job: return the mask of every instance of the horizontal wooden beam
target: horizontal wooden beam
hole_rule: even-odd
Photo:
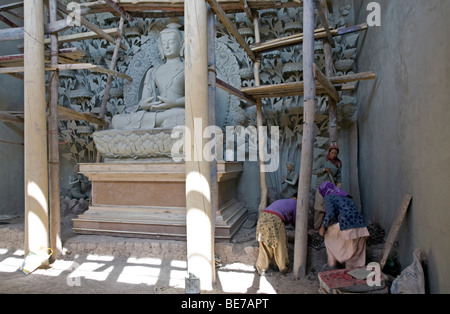
[[[81,120],[88,121],[88,122],[102,126],[107,126],[107,122],[104,120],[97,117],[90,113],[83,113],[58,105],[58,120]]]
[[[261,43],[255,44],[251,46],[252,51],[256,53],[261,53],[285,47],[299,44],[303,42],[303,34],[294,34],[296,35],[291,35]],[[350,27],[344,28],[331,30],[330,32],[332,36],[339,36],[367,29],[368,26],[367,23],[363,23]],[[322,28],[315,31],[314,39],[319,39],[326,38],[328,33]]]
[[[24,58],[24,54],[15,54],[13,55],[8,55],[0,56],[0,66],[23,66]],[[85,56],[85,52],[81,49],[77,48],[62,48],[58,50],[61,57],[66,58],[73,60],[78,60]],[[50,62],[51,53],[48,49],[45,53],[45,58],[44,62]]]
[[[115,45],[115,39],[111,36],[102,30],[101,28],[94,24],[90,22],[85,18],[81,15],[79,18],[80,23],[85,26],[92,31],[93,31],[99,35],[106,40]],[[70,14],[62,4],[58,2],[58,10],[59,10],[65,14],[68,15]],[[126,50],[128,50],[128,48],[122,41],[120,44],[121,49]]]
[[[326,90],[330,97],[338,103],[339,101],[339,95],[335,87],[331,82],[321,71],[316,65],[317,64],[313,64],[314,74],[316,81],[320,83],[322,87]]]
[[[3,5],[0,6],[0,11],[7,11],[15,9],[22,8],[24,4],[23,1],[19,1],[21,2],[17,2]]]
[[[131,77],[125,74],[121,73],[117,71],[111,70],[89,63],[76,63],[72,64],[66,64],[50,65],[46,67],[46,70],[52,71],[57,70],[84,70],[82,69],[89,70],[95,72],[105,73],[106,74],[119,77],[127,80],[132,81]]]
[[[87,40],[89,39],[101,37],[98,33],[97,33],[93,31],[89,32],[85,32],[73,34],[68,35],[58,36],[58,40],[59,44],[64,43],[66,43],[76,41]],[[104,32],[112,36],[117,36],[119,35],[118,28],[111,28],[109,29],[103,29]],[[50,38],[46,38],[44,42],[46,44],[50,44]]]
[[[18,116],[12,112],[4,111],[0,111],[0,120],[3,121],[12,122],[22,124],[24,124],[23,114]]]
[[[216,79],[216,83],[218,87],[227,92],[243,100],[255,105],[256,104],[256,100],[252,97],[250,97],[246,95],[240,90],[217,78]]]
[[[105,0],[109,5],[125,19],[132,22],[133,21],[134,21],[133,17],[120,6],[115,2],[111,0]]]
[[[247,96],[253,97],[257,99],[260,98],[278,98],[303,95],[304,84],[302,80],[298,82],[292,82],[279,84],[269,85],[264,85],[256,87],[248,87],[240,90]],[[360,73],[328,78],[329,80],[334,86],[338,90],[343,90],[345,83],[358,81],[365,80],[369,80],[376,79],[376,75],[372,72],[364,72]],[[318,84],[316,90],[317,88],[317,94],[323,94],[327,93],[324,87],[320,84]]]
[[[23,39],[24,37],[24,32],[23,28],[19,27],[16,28],[0,29],[0,42],[4,41],[19,40]],[[44,30],[45,34],[49,34],[62,31],[67,29],[72,26],[70,26],[65,19],[52,23],[49,23],[44,25]]]
[[[107,69],[90,63],[75,63],[71,64],[67,64],[49,65],[44,69],[47,71],[53,71],[58,70],[62,71],[67,70],[89,70],[95,72],[105,73],[106,74],[115,76],[132,81],[131,77],[125,74],[112,70]],[[25,72],[23,65],[18,67],[14,67],[0,68],[0,74],[17,73]]]
[[[84,113],[80,112],[58,105],[58,120],[82,120],[87,121],[91,123],[104,126],[108,125],[106,121],[95,116],[91,113]],[[24,124],[24,112],[16,111],[0,111],[0,121],[6,121],[15,123]]]
[[[182,16],[184,13],[184,0],[172,0],[168,1],[158,0],[120,0],[119,5],[128,12],[135,12],[139,14],[144,13],[148,16],[152,16],[152,13],[158,14],[162,11],[167,14],[172,14],[176,16]],[[302,3],[291,1],[284,2],[279,0],[247,0],[248,8],[252,10],[277,9],[302,6]],[[105,1],[99,0],[86,3],[80,3],[81,7],[88,10],[90,14],[115,11]],[[219,4],[226,13],[236,13],[244,11],[240,0],[218,0]],[[139,16],[133,13],[134,17]]]

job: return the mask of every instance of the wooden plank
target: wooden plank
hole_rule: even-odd
[[[256,86],[252,87],[248,87],[241,89],[244,94],[256,98],[270,98],[303,95],[303,91],[304,83],[302,80],[297,82],[293,82],[270,85]],[[340,85],[345,83],[363,80],[371,80],[376,78],[376,75],[372,72],[364,72],[362,73],[352,74],[341,76],[328,78],[338,91],[342,89],[346,85]],[[326,93],[325,89],[320,85],[316,86],[317,93]]]
[[[131,22],[134,21],[133,17],[120,6],[115,2],[111,0],[105,0],[109,5],[125,19]]]
[[[59,43],[66,43],[76,41],[88,40],[89,39],[101,37],[100,35],[95,32],[91,31],[92,32],[86,32],[61,36],[60,35],[58,39]],[[120,33],[118,28],[111,28],[109,29],[104,29],[103,31],[108,34],[112,36],[116,36]],[[45,44],[49,44],[50,42],[50,38],[46,38],[44,42]]]
[[[106,126],[107,124],[105,121],[94,116],[90,113],[86,113],[78,112],[74,110],[58,105],[58,119],[61,120],[83,120],[99,125]]]
[[[24,39],[24,29],[20,27],[16,28],[2,29],[0,29],[0,42],[4,41],[19,40]],[[55,22],[46,24],[44,24],[44,33],[47,34],[53,33],[61,31],[68,29],[71,25],[68,25],[66,19]]]
[[[0,66],[8,66],[10,67],[23,66],[24,58],[24,54],[16,54],[10,55],[0,56]],[[73,60],[81,59],[85,55],[84,51],[78,48],[59,48],[59,53],[62,57],[67,58]],[[45,57],[44,62],[50,62],[51,53],[48,49],[45,53]]]
[[[216,83],[218,87],[231,94],[235,96],[252,104],[256,104],[256,100],[252,97],[246,96],[241,90],[237,89],[225,82],[217,78],[216,79]]]
[[[250,47],[246,42],[244,38],[239,32],[235,26],[233,22],[231,22],[231,21],[216,0],[205,0],[207,1],[222,23],[227,29],[236,39],[241,46],[253,62],[257,61],[256,60],[256,57],[254,53]]]
[[[336,89],[329,79],[324,75],[316,65],[317,64],[313,64],[314,74],[315,79],[319,82],[329,95],[335,102],[339,102],[339,95]]]
[[[16,28],[20,26],[17,25],[6,17],[4,16],[0,13],[0,20],[11,27]]]
[[[137,16],[133,12],[140,13],[138,12],[150,13],[161,13],[159,11],[165,11],[164,14],[171,13],[181,17],[184,13],[184,0],[172,0],[168,1],[156,0],[120,0],[119,5],[125,10],[133,13],[133,16]],[[279,9],[283,8],[298,7],[302,5],[301,1],[296,2],[292,1],[282,2],[284,1],[266,0],[247,0],[247,3],[250,10]],[[89,9],[89,13],[111,12],[115,11],[104,1],[94,1],[87,3],[79,3],[83,9]],[[218,2],[226,13],[234,13],[243,12],[241,0],[218,0]]]
[[[252,52],[259,53],[266,52],[272,50],[279,49],[285,47],[299,44],[303,42],[303,34],[296,34],[294,35],[286,36],[282,38],[279,38],[262,43],[258,43],[251,45]],[[339,36],[367,29],[367,23],[364,23],[350,27],[344,28],[331,30],[330,32],[332,36]],[[325,38],[327,37],[327,33],[323,27],[319,29],[315,30],[314,36],[315,40]]]
[[[73,64],[68,64],[50,65],[45,69],[50,71],[57,70],[80,70],[84,69],[89,70],[95,72],[99,72],[104,73],[109,75],[113,75],[127,80],[132,81],[131,77],[122,73],[112,70],[107,69],[90,63],[77,63]],[[0,68],[0,73],[2,73],[1,70]]]
[[[84,17],[80,16],[80,23],[101,36],[103,38],[111,43],[115,45],[115,39],[111,36],[102,30],[101,28],[90,22],[86,19]],[[58,2],[58,9],[65,14],[68,15],[70,14],[62,4]],[[120,47],[124,50],[128,50],[128,48],[125,44],[121,42]]]
[[[3,121],[12,122],[22,124],[24,124],[24,122],[23,118],[17,116],[8,112],[3,111],[1,112],[0,113],[0,120]]]
[[[323,2],[322,2],[318,0],[314,0],[318,13],[318,16],[325,30],[326,34],[326,36],[330,45],[334,48],[335,47],[335,43],[332,35],[329,28],[327,18],[328,20],[328,9],[325,9],[326,3],[323,7]]]
[[[383,269],[388,258],[401,226],[412,198],[412,194],[405,194],[403,200],[399,209],[398,210],[392,226],[388,235],[381,257],[379,261],[381,271]]]

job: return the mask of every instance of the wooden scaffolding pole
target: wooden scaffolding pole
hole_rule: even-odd
[[[208,81],[209,113],[209,126],[216,126],[216,112],[215,108],[216,102],[216,79],[217,74],[216,69],[215,40],[216,36],[215,25],[215,16],[209,4],[207,6],[207,26],[208,34],[207,32],[208,54]],[[219,209],[218,191],[217,168],[217,158],[223,159],[223,156],[215,155],[218,157],[210,162],[211,172],[211,199],[213,219],[213,230],[215,230],[215,215]],[[222,142],[220,140],[215,143],[220,146]],[[218,140],[216,134],[214,139]],[[216,145],[216,154],[218,153]]]
[[[48,170],[47,147],[47,124],[45,82],[44,53],[44,7],[43,0],[26,0],[24,4],[24,108],[25,115],[24,134],[24,173],[25,195],[25,256],[31,251],[38,252],[42,248],[48,248],[49,244],[48,221]]]
[[[116,39],[115,47],[109,68],[110,71],[115,71],[122,37],[124,25],[124,18],[125,17],[121,16],[119,24],[119,33]],[[103,97],[102,102],[100,107],[99,118],[103,120],[105,118],[106,106],[109,99],[111,87],[112,85],[113,75],[108,73],[107,81]],[[101,154],[97,150],[96,162],[101,162]],[[104,128],[102,126],[98,126],[99,130],[101,130]]]
[[[258,144],[260,175],[260,202],[258,208],[258,216],[267,206],[267,200],[268,190],[266,180],[266,176],[264,158],[265,147],[266,145],[264,134],[262,133],[263,129],[262,101],[263,99],[259,98],[256,101],[257,110],[256,113],[257,118],[258,138]],[[260,75],[259,75],[261,64],[261,60],[260,55],[254,63],[254,70],[255,86],[260,86]],[[259,43],[261,40],[260,36],[259,21],[258,17],[255,15],[253,19],[255,38],[255,42]]]
[[[337,115],[337,102],[333,97],[329,97],[329,127],[330,145],[338,145]],[[334,76],[334,70],[332,52],[332,46],[328,40],[324,40],[325,67],[326,72],[326,76],[329,78]],[[328,19],[329,10],[325,0],[321,0],[320,4],[322,7],[324,15],[326,20]]]
[[[185,70],[186,82],[185,93],[186,97],[185,142],[185,152],[190,151],[191,158],[186,158],[186,223],[188,273],[199,278],[201,290],[212,290],[215,279],[214,240],[214,215],[211,202],[211,170],[210,163],[203,158],[203,148],[206,142],[202,135],[204,127],[208,125],[209,118],[208,93],[208,71],[207,16],[206,2],[201,0],[185,0]]]
[[[309,198],[312,176],[313,156],[313,152],[315,125],[316,87],[313,68],[314,60],[314,5],[313,0],[304,0],[303,17],[303,28],[304,34],[303,49],[304,83],[304,120],[302,144],[301,160],[299,180],[296,223],[294,253],[294,273],[296,277],[303,277],[306,273],[307,251],[308,215],[309,207]]]
[[[48,138],[49,144],[49,177],[50,182],[49,186],[50,192],[49,196],[50,220],[50,246],[53,251],[52,259],[56,258],[62,255],[61,225],[60,216],[60,191],[59,176],[60,172],[58,140],[58,97],[59,71],[57,70],[50,73],[49,78],[49,96],[50,94],[48,124],[49,134]],[[51,35],[51,62],[53,65],[58,64],[59,55],[58,38],[57,32]],[[56,0],[49,0],[49,9],[50,23],[56,22],[57,18],[57,5]]]

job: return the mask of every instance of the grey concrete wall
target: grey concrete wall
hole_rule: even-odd
[[[362,204],[366,217],[373,222],[379,222],[388,232],[405,193],[412,193],[413,200],[399,233],[399,256],[403,269],[413,261],[412,253],[417,248],[422,248],[428,257],[427,284],[430,293],[450,293],[450,206],[449,202],[450,174],[450,42],[448,32],[450,28],[450,0],[420,0],[398,1],[382,0],[377,2],[381,5],[382,27],[371,27],[360,41],[360,51],[357,63],[359,72],[372,70],[377,74],[377,80],[360,83],[358,88],[359,162]],[[369,1],[359,1],[355,2],[357,23],[365,22],[368,12],[366,8]]]
[[[22,145],[14,144],[0,143],[0,214],[15,215],[24,213],[24,171],[23,167],[24,161],[23,156],[24,150]],[[5,74],[0,74],[0,111],[23,111],[23,81]],[[0,121],[0,140],[15,143],[23,143],[23,124]],[[16,54],[21,53],[17,48],[17,45],[24,41],[18,41],[0,42],[0,55]],[[0,21],[0,29],[8,28],[10,27]],[[2,4],[11,3],[16,1],[9,0],[7,1],[2,1]],[[8,15],[9,18],[17,23],[20,23],[13,17]]]

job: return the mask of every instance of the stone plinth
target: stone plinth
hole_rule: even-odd
[[[114,163],[80,164],[78,170],[92,181],[92,204],[86,212],[73,220],[74,232],[84,234],[96,234],[163,239],[184,239],[186,235],[186,224],[185,167],[184,163],[164,162],[152,163]],[[219,208],[216,213],[215,232],[216,240],[230,240],[239,229],[247,217],[247,209],[236,199],[237,180],[242,172],[242,163],[236,162],[217,163],[218,194]]]

